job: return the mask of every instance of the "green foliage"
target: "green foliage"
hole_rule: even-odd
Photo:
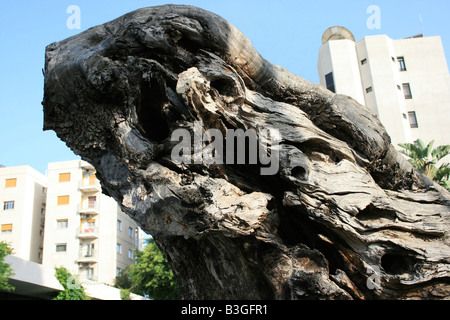
[[[450,174],[450,166],[447,162],[438,166],[438,162],[445,157],[450,154],[450,145],[439,146],[433,150],[434,140],[427,145],[426,146],[422,140],[418,139],[416,144],[406,143],[398,145],[404,149],[399,151],[409,157],[409,162],[417,169],[426,176],[447,189],[450,190],[450,184],[449,180]]]
[[[146,295],[155,300],[175,300],[179,298],[179,290],[172,271],[167,261],[153,239],[150,239],[143,251],[136,252],[136,258],[137,264],[130,266],[129,270],[128,270],[131,281],[131,292],[142,295]]]
[[[61,267],[59,268],[55,268],[55,276],[59,282],[60,282],[64,289],[65,290],[61,292],[52,300],[89,300],[89,298],[86,294],[83,287],[82,287],[77,278],[69,273],[65,267]]]
[[[14,272],[10,265],[4,262],[4,258],[8,255],[11,255],[13,252],[12,248],[8,245],[8,243],[2,241],[1,243],[0,241],[0,290],[11,291],[13,291],[15,288],[8,283],[8,279],[15,274],[14,273]]]
[[[115,278],[115,282],[114,286],[120,289],[121,300],[131,300],[130,296],[132,284],[131,283],[131,279],[129,273],[130,266],[128,266],[121,270],[120,275]]]
[[[120,289],[120,292],[121,300],[131,300],[130,293],[131,293],[129,289]]]
[[[126,289],[130,289],[132,285],[131,282],[131,278],[129,274],[129,272],[130,266],[126,266],[128,267],[123,268],[118,276],[115,278],[115,282],[114,286],[117,288]]]

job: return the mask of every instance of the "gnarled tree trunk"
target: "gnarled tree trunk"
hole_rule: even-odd
[[[447,298],[450,293],[449,193],[421,175],[395,151],[383,126],[369,110],[348,97],[335,94],[318,85],[312,84],[263,59],[243,34],[223,19],[209,12],[194,7],[169,5],[141,9],[47,47],[45,65],[44,129],[53,130],[76,153],[95,167],[105,193],[116,199],[124,211],[153,236],[171,263],[185,299],[360,299]],[[267,157],[238,164],[228,161],[181,163],[175,159],[173,152],[179,141],[170,141],[176,129],[186,129],[193,139],[193,158],[202,160],[205,150],[198,147],[198,125],[204,130],[215,129],[224,136],[224,158],[238,151],[255,152],[250,143],[243,149],[227,147],[227,133],[236,129],[255,133],[258,147]],[[276,166],[276,174],[260,174],[269,167],[268,156]],[[277,129],[279,140],[263,129]]]

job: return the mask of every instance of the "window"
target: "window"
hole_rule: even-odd
[[[129,232],[128,233],[129,237],[131,237],[132,239],[133,235],[133,230],[130,226],[128,230]]]
[[[4,224],[2,225],[1,226],[1,233],[11,233],[12,231],[13,225],[11,224]]]
[[[95,247],[94,243],[80,243],[80,247],[79,245],[80,251],[79,250],[80,257],[86,258],[87,257],[94,257],[94,252],[95,254],[94,247]]]
[[[62,182],[69,182],[70,180],[70,173],[60,173],[59,176],[59,180],[60,184]]]
[[[57,201],[57,205],[68,205],[69,203],[69,195],[64,195],[66,196],[58,196]]]
[[[94,252],[95,244],[93,243],[88,243],[84,245],[83,254],[84,252],[84,257],[92,257],[94,256]]]
[[[122,249],[121,244],[117,243],[117,248],[116,249],[117,253],[121,254],[122,250],[120,249]]]
[[[15,202],[13,201],[5,201],[4,203],[3,210],[13,210],[15,205]]]
[[[418,128],[418,123],[415,111],[410,111],[412,112],[408,112],[408,116],[411,129],[412,128]]]
[[[399,65],[399,69],[400,71],[404,71],[408,70],[406,68],[404,57],[397,57],[397,60]]]
[[[11,178],[13,179],[5,179],[5,188],[11,188],[16,187],[17,179],[15,178]]]
[[[365,65],[367,63],[367,59],[363,59],[361,62],[361,65]]]
[[[90,171],[87,171],[83,172],[82,184],[83,186],[90,185],[96,185],[96,177],[95,173],[94,173]]]
[[[137,228],[135,228],[135,247],[138,248],[139,246],[139,233]]]
[[[117,267],[116,270],[116,276],[120,276],[121,270],[121,268]]]
[[[335,93],[335,89],[333,73],[332,72],[326,75],[325,74],[326,85],[327,89]]]
[[[410,85],[409,83],[403,83],[403,90],[405,98],[406,99],[412,99],[412,95]]]
[[[95,208],[96,206],[96,196],[89,196],[88,199],[88,207],[91,208]]]
[[[121,221],[119,220],[117,220],[117,230],[121,230]]]
[[[128,251],[128,257],[129,259],[133,259],[133,252],[130,248]]]
[[[94,278],[94,269],[92,268],[87,268],[86,271],[86,278],[89,280],[93,280]]]
[[[90,173],[89,176],[89,185],[95,185],[96,179],[96,175],[94,173]]]
[[[56,244],[56,252],[59,253],[63,253],[67,251],[67,244],[63,243],[65,244]]]
[[[88,219],[87,222],[87,227],[93,228],[94,226],[95,228],[95,219]]]
[[[366,87],[366,93],[369,93],[373,91],[373,88],[372,87],[368,87],[367,89]]]
[[[57,228],[59,229],[63,229],[68,228],[68,219],[60,219],[58,220],[57,221]]]

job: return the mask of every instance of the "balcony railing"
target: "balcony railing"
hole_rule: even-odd
[[[95,215],[99,214],[100,208],[99,198],[98,196],[95,196],[91,197],[85,197],[83,201],[80,203],[79,208],[79,214]],[[93,200],[89,199],[93,197]]]
[[[77,236],[80,238],[97,238],[98,236],[98,227],[96,227],[82,226],[81,228],[77,228]]]
[[[81,248],[79,251],[77,262],[86,263],[93,263],[97,262],[98,258],[98,251],[94,249],[85,248]]]
[[[80,278],[81,281],[86,282],[96,282],[98,281],[98,277],[93,275],[92,276],[85,274],[81,273]]]
[[[98,215],[99,213],[99,206],[97,205],[93,206],[89,206],[86,208],[83,207],[79,209],[79,213],[81,214],[90,215]]]
[[[96,182],[93,184],[89,184],[88,180],[80,183],[80,190],[85,193],[90,193],[99,192],[101,191],[101,187],[99,183],[97,182]]]

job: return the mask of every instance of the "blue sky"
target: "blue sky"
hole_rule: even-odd
[[[368,35],[385,34],[395,40],[421,33],[422,29],[419,17],[421,14],[425,36],[441,36],[448,61],[450,52],[450,0],[391,0],[387,1],[365,0],[208,0],[161,1],[147,0],[88,0],[0,0],[0,164],[7,166],[29,165],[44,174],[49,162],[79,159],[53,132],[43,132],[43,115],[42,108],[44,52],[47,45],[79,33],[93,26],[104,23],[138,8],[169,3],[193,5],[213,12],[223,17],[245,33],[263,57],[310,81],[318,83],[317,66],[318,53],[323,32],[330,26],[341,25],[349,29],[358,40]],[[65,23],[70,16],[66,11],[70,5],[77,5],[80,9],[81,29],[69,29]],[[366,11],[371,4],[380,7],[380,28],[369,29],[366,22],[372,15]]]

